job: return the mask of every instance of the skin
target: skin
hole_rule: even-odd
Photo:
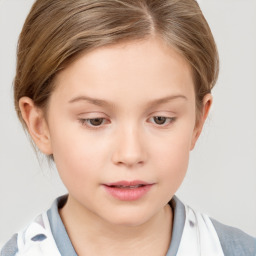
[[[195,91],[190,66],[180,55],[157,38],[152,38],[141,41],[130,42],[99,48],[81,57],[57,75],[55,80],[56,88],[50,97],[47,115],[35,106],[30,98],[24,97],[20,99],[20,109],[33,139],[40,150],[47,155],[52,154],[61,178],[70,193],[65,206],[59,211],[74,247],[79,255],[120,255],[121,250],[124,255],[165,255],[170,244],[173,214],[171,209],[167,204],[182,183],[187,170],[190,152],[194,147],[202,128],[212,102],[211,94],[207,94],[204,98],[201,118],[196,124]],[[140,180],[154,184],[146,195],[136,201],[124,201],[116,199],[105,191],[103,184],[122,180]],[[158,119],[153,117],[163,117]]]

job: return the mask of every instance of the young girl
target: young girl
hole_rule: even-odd
[[[172,255],[184,256],[205,255],[256,255],[256,240],[239,230],[223,225],[183,204],[175,195],[186,174],[190,152],[195,146],[212,103],[211,91],[218,77],[218,56],[213,37],[196,1],[189,0],[36,0],[27,18],[19,39],[17,71],[15,80],[14,95],[17,114],[36,147],[56,164],[59,174],[69,193],[55,201],[50,209],[33,220],[25,229],[14,235],[1,251],[1,256],[22,255],[112,255],[145,255],[149,256]]]

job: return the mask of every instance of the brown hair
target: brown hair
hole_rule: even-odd
[[[54,89],[53,81],[56,74],[83,53],[101,46],[118,43],[122,41],[143,39],[152,36],[157,36],[176,49],[190,64],[193,72],[195,87],[197,107],[199,111],[204,95],[210,92],[217,79],[219,67],[219,61],[216,46],[210,29],[196,1],[192,0],[36,0],[26,20],[19,39],[17,57],[17,68],[14,86],[15,107],[21,121],[25,127],[18,104],[20,97],[29,96],[39,108],[45,108],[50,95]]]

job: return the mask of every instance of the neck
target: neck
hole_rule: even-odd
[[[155,255],[166,255],[171,241],[172,222],[173,216],[171,207],[167,205],[146,222],[139,225],[134,226],[120,225],[111,223],[104,220],[98,216],[77,204],[69,195],[68,201],[60,211],[60,215],[64,224],[70,239],[78,255],[109,255],[113,256],[122,254],[123,256],[128,255]]]

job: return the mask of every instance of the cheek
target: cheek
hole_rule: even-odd
[[[181,185],[185,177],[187,171],[188,165],[189,155],[188,151],[178,152],[175,150],[169,150],[170,153],[165,155],[162,162],[158,164],[163,166],[162,167],[158,169],[162,171],[160,171],[159,176],[161,178],[160,183],[163,187],[163,191],[162,189],[161,192],[163,198],[167,198],[168,202],[177,191]]]
[[[157,158],[159,169],[162,170],[168,174],[173,178],[174,177],[180,177],[184,176],[187,169],[189,158],[189,151],[187,143],[182,144],[178,143],[171,142],[167,148],[163,149],[159,149],[157,152],[158,155]]]
[[[100,158],[98,152],[96,155],[97,148],[90,146],[90,144],[85,143],[82,141],[74,143],[74,139],[70,140],[67,138],[64,146],[61,142],[57,145],[55,157],[55,163],[60,177],[62,181],[70,193],[75,195],[76,194],[86,195],[89,192],[93,190],[93,185],[98,184],[100,181],[99,177],[102,170],[99,165],[102,161]]]
[[[161,172],[160,176],[166,178],[171,186],[175,187],[179,186],[183,179],[186,173],[188,166],[190,150],[191,143],[193,132],[193,128],[187,128],[186,126],[178,128],[175,133],[170,133],[167,137],[154,145],[158,145],[154,148],[155,162],[155,166],[159,172]]]
[[[69,184],[79,184],[79,179],[81,183],[86,179],[92,179],[95,172],[99,169],[99,165],[102,161],[102,147],[98,140],[93,140],[92,137],[85,133],[81,127],[74,125],[70,125],[64,122],[52,122],[52,126],[55,129],[51,129],[51,140],[54,159],[57,168],[61,178],[66,186]],[[65,126],[65,129],[61,128]]]

